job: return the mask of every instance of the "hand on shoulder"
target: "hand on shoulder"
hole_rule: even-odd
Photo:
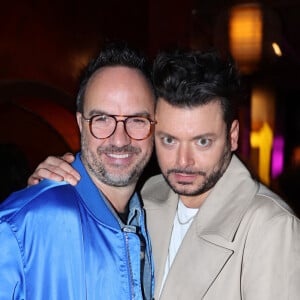
[[[27,182],[29,186],[37,184],[43,179],[49,179],[57,181],[66,181],[72,185],[76,185],[80,179],[80,175],[71,165],[75,158],[72,153],[65,153],[62,157],[51,156],[47,157],[44,161],[39,164],[31,176],[29,177]]]

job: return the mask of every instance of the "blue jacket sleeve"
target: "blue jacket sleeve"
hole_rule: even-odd
[[[0,300],[6,300],[25,299],[24,284],[25,286],[22,258],[20,248],[13,232],[7,223],[0,220]]]

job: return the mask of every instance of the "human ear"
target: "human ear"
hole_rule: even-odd
[[[82,132],[82,114],[79,112],[77,112],[76,115],[77,122],[80,132]]]
[[[233,151],[237,150],[238,146],[239,130],[239,124],[238,120],[234,120],[232,123],[230,131],[230,137],[231,147],[231,151]]]

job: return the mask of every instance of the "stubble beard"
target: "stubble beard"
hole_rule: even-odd
[[[141,152],[142,152],[140,148],[135,147],[131,146],[125,146],[120,148],[113,146],[102,147],[98,146],[96,153],[89,150],[84,136],[82,136],[81,149],[81,154],[82,160],[84,164],[90,173],[94,175],[98,180],[107,185],[117,187],[123,187],[131,185],[135,185],[139,179],[145,167],[149,160],[151,155],[151,151],[146,152],[136,160],[133,166],[127,168],[127,171],[123,171],[124,166],[114,166],[115,171],[113,172],[109,171],[105,164],[101,159],[101,156],[105,153],[132,153],[138,157]]]
[[[168,184],[172,189],[176,193],[183,196],[197,196],[203,194],[208,191],[215,186],[215,185],[223,175],[227,168],[229,164],[231,159],[232,153],[230,149],[230,143],[228,142],[221,157],[218,163],[212,172],[208,174],[204,171],[193,172],[182,169],[171,169],[166,172],[166,174],[163,174]],[[193,190],[189,190],[188,185],[190,184],[181,183],[181,189],[171,182],[169,178],[172,173],[196,174],[204,177],[205,180],[203,182],[200,186]]]

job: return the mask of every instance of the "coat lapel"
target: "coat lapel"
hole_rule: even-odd
[[[228,247],[224,247],[225,242],[214,241],[214,237],[206,236],[207,239],[200,238],[195,236],[195,224],[193,224],[186,236],[184,242],[179,250],[172,266],[170,270],[161,295],[161,300],[172,299],[186,299],[193,300],[196,294],[198,299],[202,299],[234,251]]]

